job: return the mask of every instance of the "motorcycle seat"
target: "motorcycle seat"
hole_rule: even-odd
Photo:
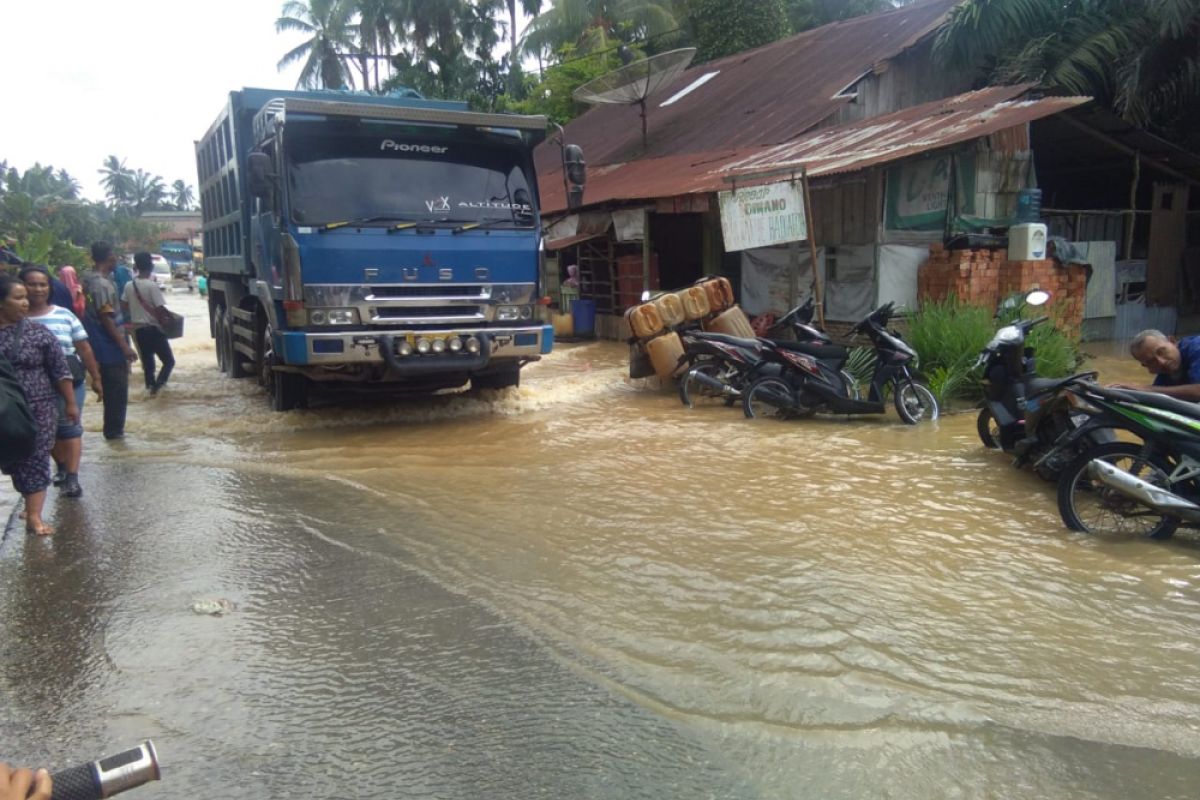
[[[757,349],[761,347],[763,342],[757,339],[733,336],[731,335],[707,331],[690,331],[685,335],[700,339],[719,342],[733,346]]]
[[[1094,381],[1097,373],[1080,373],[1068,377],[1052,378],[1044,378],[1036,377],[1029,379],[1026,385],[1027,394],[1031,396],[1045,392],[1058,390],[1069,384],[1080,381]]]
[[[1125,389],[1119,390],[1106,390],[1105,395],[1110,391],[1131,399],[1140,404],[1180,414],[1195,419],[1200,419],[1200,404],[1175,398],[1159,393]]]
[[[848,351],[845,347],[834,345],[824,345],[790,341],[768,340],[770,344],[779,349],[789,350],[809,355],[820,360],[838,360],[845,359],[848,355]]]

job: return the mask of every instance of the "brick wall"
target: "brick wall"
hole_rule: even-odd
[[[939,244],[931,245],[929,260],[920,267],[918,274],[918,298],[940,301],[953,294],[963,301],[994,310],[1001,299],[1012,293],[1041,289],[1048,291],[1052,297],[1048,311],[1059,329],[1069,336],[1078,337],[1081,329],[1086,293],[1086,273],[1081,265],[1061,266],[1053,260],[1025,261],[1007,261],[1007,250],[946,250]]]

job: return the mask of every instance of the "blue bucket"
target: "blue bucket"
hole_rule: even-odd
[[[1022,189],[1017,193],[1016,224],[1040,222],[1042,193],[1040,189]]]
[[[573,331],[575,336],[584,337],[591,337],[595,335],[596,302],[592,299],[573,299],[571,303],[571,311],[573,319]]]

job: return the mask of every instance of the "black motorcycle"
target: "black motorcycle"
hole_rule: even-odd
[[[918,359],[916,351],[886,326],[894,313],[894,304],[890,302],[878,308],[854,327],[854,335],[865,334],[874,348],[875,364],[867,398],[859,398],[854,380],[844,369],[851,353],[846,347],[798,342],[777,342],[766,350],[763,360],[778,363],[782,369],[780,375],[762,377],[750,384],[743,394],[743,410],[746,417],[772,416],[777,418],[808,417],[820,411],[842,414],[880,414],[886,412],[885,394],[890,388],[897,413],[906,424],[915,424],[924,419],[936,420],[939,413],[938,401],[927,386],[916,377],[914,370]]]
[[[1079,373],[1065,378],[1042,378],[1036,374],[1036,352],[1025,344],[1030,330],[1048,320],[1047,315],[1030,319],[1017,319],[999,329],[981,352],[975,366],[983,369],[982,381],[985,403],[977,418],[977,433],[985,447],[1014,455],[1014,466],[1032,465],[1035,472],[1047,480],[1055,480],[1066,465],[1080,450],[1112,440],[1112,430],[1091,424],[1079,437],[1066,438],[1086,423],[1088,416],[1071,407],[1067,394],[1072,386],[1095,383],[1096,372]],[[1016,296],[1005,299],[996,316],[1018,311],[1025,305],[1039,307],[1051,299],[1048,292],[1035,290],[1022,297]]]
[[[679,378],[679,394],[681,402],[690,408],[701,399],[718,400],[729,406],[740,398],[744,387],[760,377],[780,374],[779,364],[763,359],[766,348],[775,345],[777,340],[758,338],[751,339],[695,329],[679,331],[684,350],[680,363],[686,366],[686,372]],[[796,339],[803,342],[828,344],[831,340],[827,334],[811,324],[815,306],[812,297],[780,318],[774,327],[789,330]]]

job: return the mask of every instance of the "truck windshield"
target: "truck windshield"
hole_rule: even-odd
[[[527,162],[521,150],[496,144],[404,136],[306,130],[290,136],[285,144],[290,214],[295,224],[314,225],[369,219],[383,226],[390,221],[422,221],[487,222],[489,228],[528,228],[534,225],[533,202],[525,167]]]

